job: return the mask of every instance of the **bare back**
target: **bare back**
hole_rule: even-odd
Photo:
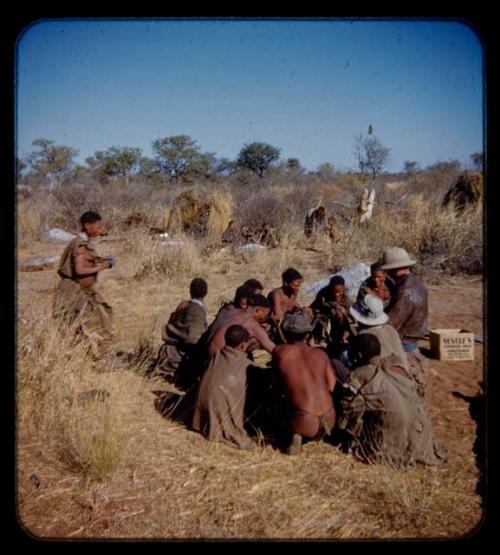
[[[281,383],[291,405],[296,408],[319,416],[333,406],[331,393],[335,384],[335,376],[328,357],[322,350],[310,347],[303,343],[288,345],[278,345],[273,353],[273,366],[280,378]]]

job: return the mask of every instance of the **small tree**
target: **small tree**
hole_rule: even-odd
[[[420,169],[418,163],[419,162],[406,160],[405,162],[404,160],[404,173],[406,173],[408,177],[409,176],[415,174]]]
[[[317,169],[317,175],[323,180],[331,180],[334,178],[335,172],[335,166],[329,162],[325,162],[325,163],[320,164]]]
[[[389,156],[389,149],[383,145],[379,139],[374,135],[365,136],[362,133],[355,138],[355,156],[362,174],[371,173],[371,181],[370,185],[371,187],[387,163]]]
[[[254,143],[245,144],[240,151],[237,160],[237,165],[241,167],[246,168],[257,174],[259,178],[263,178],[269,169],[271,165],[279,159],[281,150],[278,148],[268,144],[260,142],[252,142]]]
[[[104,151],[95,151],[94,157],[90,157],[86,160],[90,167],[102,177],[106,179],[112,179],[118,176],[125,177],[126,183],[131,174],[139,168],[142,152],[139,148],[113,146]]]
[[[193,139],[186,135],[178,135],[158,139],[153,142],[153,149],[158,166],[161,172],[167,174],[170,179],[175,180],[185,178],[194,167],[200,163],[200,151],[199,147]]]
[[[44,179],[48,179],[51,190],[60,184],[64,179],[70,175],[74,165],[74,159],[78,153],[78,151],[68,146],[56,146],[52,140],[40,138],[33,141],[31,144],[37,148],[27,155],[27,162],[33,172]]]
[[[479,172],[482,172],[484,167],[484,153],[482,152],[476,152],[470,155],[473,165],[474,169]]]

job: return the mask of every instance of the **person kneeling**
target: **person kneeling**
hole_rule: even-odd
[[[244,428],[244,410],[246,395],[246,370],[250,363],[246,353],[251,342],[250,335],[246,329],[239,325],[232,325],[227,328],[224,335],[225,345],[212,356],[208,367],[202,377],[197,394],[192,424],[194,430],[200,432],[210,441],[219,441],[245,449],[254,448],[258,445],[249,437]]]
[[[283,418],[291,436],[291,441],[287,452],[292,455],[300,452],[303,437],[314,438],[324,434],[329,435],[335,423],[335,412],[333,404],[332,394],[336,379],[329,359],[326,353],[320,349],[308,346],[307,342],[312,330],[311,320],[303,314],[287,314],[283,320],[282,327],[285,337],[289,343],[277,346],[272,353],[273,368],[277,375],[277,380],[285,402]]]

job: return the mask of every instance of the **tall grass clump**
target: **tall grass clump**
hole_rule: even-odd
[[[454,210],[444,208],[426,200],[420,194],[408,198],[404,206],[396,208],[384,206],[375,206],[373,219],[361,224],[355,219],[339,222],[341,240],[333,246],[333,262],[341,266],[349,265],[357,261],[373,262],[381,257],[384,250],[393,246],[404,247],[412,257],[416,257],[423,269],[454,274],[462,272],[469,273],[477,273],[482,271],[483,242],[482,237],[482,211],[476,209],[467,210],[458,215]]]
[[[18,437],[40,438],[45,449],[53,451],[61,461],[73,470],[97,479],[102,479],[113,473],[119,463],[123,447],[122,443],[123,433],[120,416],[123,411],[117,391],[113,391],[112,383],[107,385],[103,393],[99,383],[99,376],[93,368],[84,343],[76,339],[71,330],[61,329],[33,298],[31,304],[20,308],[17,331],[17,379]],[[88,394],[101,390],[99,395]]]

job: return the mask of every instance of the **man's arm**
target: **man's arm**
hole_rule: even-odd
[[[389,320],[393,327],[399,332],[402,327],[407,319],[412,309],[412,304],[408,296],[404,291],[401,293],[396,293],[396,297],[392,303],[387,313],[389,317]]]
[[[331,392],[333,392],[335,386],[336,380],[335,374],[330,361],[327,355],[325,353],[325,370],[327,382],[328,390]]]
[[[276,346],[274,342],[272,342],[263,328],[256,322],[255,322],[248,326],[245,325],[244,327],[247,327],[250,334],[260,343],[261,347],[270,353],[273,351]]]
[[[88,256],[88,251],[84,246],[80,246],[74,251],[75,273],[79,276],[86,276],[96,274],[103,270],[111,268],[111,265],[109,261],[105,260],[95,265],[95,261]]]

